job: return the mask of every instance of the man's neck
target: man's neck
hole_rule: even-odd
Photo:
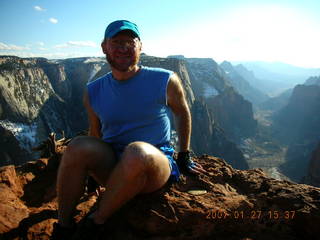
[[[118,70],[111,67],[112,74],[115,79],[121,81],[127,80],[128,79],[134,76],[140,69],[141,68],[137,65],[135,65],[132,69],[126,72],[124,72],[118,71]]]

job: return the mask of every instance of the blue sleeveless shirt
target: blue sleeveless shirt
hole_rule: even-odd
[[[102,139],[106,142],[118,145],[119,149],[134,141],[144,141],[157,146],[164,144],[169,143],[171,129],[166,95],[168,82],[170,77],[173,72],[163,69],[142,66],[138,73],[128,80],[120,81],[114,79],[111,72],[87,84],[89,100],[91,106],[100,120],[101,125]]]

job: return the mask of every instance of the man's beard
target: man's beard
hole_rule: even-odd
[[[115,61],[113,60],[111,56],[107,53],[106,56],[106,58],[111,67],[121,72],[129,72],[134,69],[134,67],[138,64],[139,60],[139,56],[135,56],[135,58],[128,63],[126,64],[119,64]]]

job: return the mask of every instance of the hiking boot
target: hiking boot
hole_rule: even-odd
[[[102,232],[104,224],[95,224],[92,218],[86,217],[79,223],[79,224],[76,231],[71,239],[74,240],[98,240]]]
[[[56,222],[53,225],[53,230],[51,235],[50,240],[71,240],[71,238],[73,235],[75,231],[75,226],[67,228],[65,227],[60,226],[60,224]]]

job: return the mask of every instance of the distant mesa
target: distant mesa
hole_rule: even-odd
[[[166,57],[168,58],[172,58],[181,59],[185,59],[184,55],[170,55]]]

